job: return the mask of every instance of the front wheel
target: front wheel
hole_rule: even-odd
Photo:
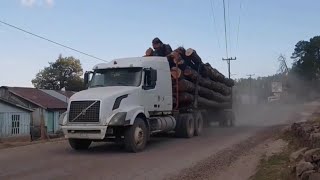
[[[71,147],[75,150],[84,150],[88,149],[92,142],[91,140],[83,139],[69,139],[69,143]]]
[[[131,152],[138,152],[142,151],[145,147],[147,142],[148,135],[147,128],[145,122],[141,119],[140,118],[136,118],[134,124],[130,127],[127,128],[125,132],[124,142],[125,142],[125,149]]]

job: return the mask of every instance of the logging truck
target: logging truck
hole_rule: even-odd
[[[187,83],[191,81],[179,79],[176,71],[173,71],[167,57],[161,57],[151,56],[149,57],[142,57],[115,59],[110,62],[96,65],[93,67],[93,71],[86,72],[84,76],[85,83],[88,88],[75,94],[70,98],[67,111],[62,118],[61,124],[64,135],[69,141],[70,146],[76,150],[81,150],[89,148],[90,144],[97,141],[118,141],[123,142],[127,150],[133,152],[138,152],[144,149],[151,135],[158,133],[175,133],[176,137],[189,138],[201,135],[204,126],[210,122],[206,120],[219,121],[221,126],[233,126],[234,116],[232,112],[232,100],[228,103],[220,103],[204,98],[206,95],[211,96],[209,88],[197,88],[197,86],[210,84],[210,81],[206,81],[199,78],[193,83]],[[180,89],[185,89],[188,93],[180,91],[178,87],[180,83]],[[212,90],[212,96],[216,96]],[[193,73],[189,72],[188,74],[197,75]],[[200,93],[205,96],[199,96]]]

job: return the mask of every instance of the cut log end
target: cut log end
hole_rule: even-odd
[[[152,48],[148,48],[145,53],[145,56],[152,56],[153,54],[153,49]]]
[[[195,53],[195,50],[191,48],[188,48],[186,51],[185,55],[187,56],[191,56],[193,53],[194,51]]]
[[[179,68],[175,67],[174,67],[172,68],[171,69],[171,75],[173,79],[179,79],[181,76],[182,72]]]
[[[180,53],[179,54],[181,55],[185,55],[186,51],[183,47],[178,47],[178,48],[173,51]]]

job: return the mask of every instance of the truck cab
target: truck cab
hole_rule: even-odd
[[[155,132],[172,131],[176,125],[176,119],[172,116],[173,112],[172,91],[171,75],[168,60],[164,57],[138,57],[134,58],[115,59],[108,63],[98,64],[94,66],[92,71],[85,73],[85,82],[88,88],[73,95],[70,99],[67,111],[65,115],[62,119],[62,127],[65,137],[69,139],[70,146],[75,149],[85,149],[89,147],[92,141],[123,140],[127,149],[134,152],[141,151],[145,146],[150,134]]]

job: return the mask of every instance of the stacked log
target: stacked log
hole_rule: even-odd
[[[192,107],[196,99],[199,107],[210,108],[226,108],[230,107],[231,103],[231,89],[234,85],[234,81],[225,77],[225,76],[216,69],[212,67],[209,63],[204,64],[202,60],[195,50],[190,48],[186,50],[182,47],[180,47],[175,50],[167,57],[170,64],[172,81],[173,93],[173,98],[174,104],[176,108],[188,107]]]

